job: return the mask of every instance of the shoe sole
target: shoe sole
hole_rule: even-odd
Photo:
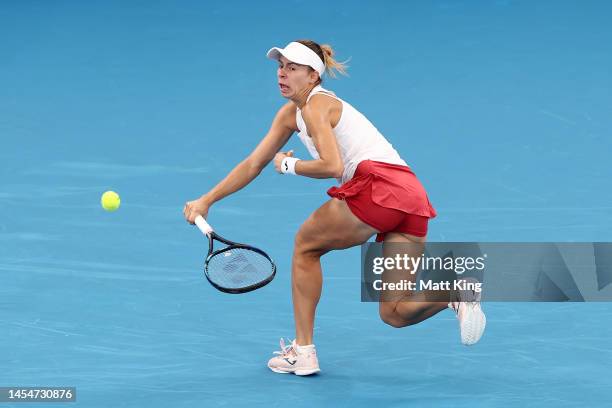
[[[297,370],[293,373],[296,375],[301,376],[306,376],[314,374],[320,372],[320,370],[318,367],[317,369],[303,370]]]
[[[465,325],[461,329],[462,333],[464,330],[470,333],[479,332],[480,334],[475,341],[470,341],[464,342],[462,338],[462,344],[469,346],[473,345],[479,342],[483,335],[486,327],[486,317],[479,304],[476,312],[480,315],[478,318],[473,317],[467,321]]]
[[[285,371],[274,368],[268,366],[270,370],[271,370],[276,373],[285,374],[294,374],[300,376],[305,376],[314,374],[320,372],[320,368],[305,370]]]

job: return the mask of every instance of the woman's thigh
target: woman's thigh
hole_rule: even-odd
[[[382,251],[385,258],[390,258],[394,259],[399,256],[401,260],[408,259],[406,263],[402,263],[402,268],[398,269],[389,269],[384,272],[382,276],[382,281],[387,284],[390,283],[397,283],[405,281],[416,282],[416,270],[409,266],[414,265],[411,261],[421,257],[424,251],[426,238],[402,233],[387,233],[383,245]],[[414,290],[382,290],[380,294],[380,306],[381,310],[387,308],[394,309],[393,303],[401,300],[406,301],[414,294]]]
[[[352,213],[345,201],[334,198],[332,198],[312,213],[309,217],[301,226],[296,236],[296,247],[303,251],[315,251],[324,253],[332,250],[348,248],[364,243],[373,235],[380,232],[362,221]]]

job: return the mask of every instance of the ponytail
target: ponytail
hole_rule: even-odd
[[[322,49],[324,56],[325,70],[328,75],[333,78],[336,78],[336,72],[340,73],[341,75],[348,76],[347,72],[348,65],[345,63],[349,61],[341,62],[337,61],[333,58],[335,53],[330,44],[324,44],[319,47]]]

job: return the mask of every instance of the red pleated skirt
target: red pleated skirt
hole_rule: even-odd
[[[329,188],[327,194],[334,198],[345,200],[353,214],[367,224],[381,232],[377,234],[376,242],[382,242],[386,232],[399,232],[424,237],[427,233],[429,219],[434,218],[437,214],[430,202],[424,188],[410,168],[406,166],[368,160],[363,160],[357,167],[352,179],[341,185]]]

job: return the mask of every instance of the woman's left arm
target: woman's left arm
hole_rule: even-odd
[[[314,178],[340,178],[343,173],[343,163],[331,124],[330,114],[332,106],[331,98],[317,95],[314,95],[301,112],[309,134],[319,154],[319,159],[313,160],[299,160],[295,165],[295,170],[296,174]],[[286,155],[285,153],[278,153],[274,160],[278,171],[280,168],[280,164]]]

